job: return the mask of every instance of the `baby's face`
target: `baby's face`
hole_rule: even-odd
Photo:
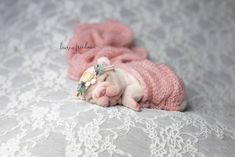
[[[90,86],[85,93],[85,100],[91,103],[95,103],[99,105],[104,107],[111,106],[118,104],[121,104],[121,97],[124,90],[124,89],[122,86],[121,81],[117,74],[116,75],[115,71],[110,71],[106,72],[100,76],[97,77],[97,80],[95,84]]]

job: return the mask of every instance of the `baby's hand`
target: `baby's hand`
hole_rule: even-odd
[[[141,112],[141,107],[135,99],[134,97],[134,93],[133,88],[134,90],[133,84],[132,86],[128,86],[125,91],[122,97],[122,104],[127,107],[139,112],[140,110]]]

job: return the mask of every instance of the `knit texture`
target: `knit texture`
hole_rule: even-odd
[[[68,62],[68,76],[72,79],[79,80],[84,71],[91,66],[95,64],[98,58],[103,56],[108,57],[112,64],[113,64],[128,71],[139,80],[144,90],[144,96],[141,101],[142,107],[155,108],[169,110],[178,110],[177,107],[183,102],[184,98],[184,88],[183,83],[179,77],[171,70],[165,65],[161,64],[156,64],[151,62],[147,60],[147,54],[146,50],[142,48],[138,48],[134,47],[133,40],[133,34],[130,28],[126,25],[122,24],[117,21],[113,20],[109,20],[103,23],[87,24],[80,24],[75,28],[75,32],[69,43],[68,47],[84,47],[79,49],[73,48],[69,49],[67,54]]]
[[[77,26],[75,28],[74,36],[70,40],[68,45],[69,49],[67,55],[69,67],[68,65],[68,76],[72,79],[79,80],[82,74],[86,69],[95,64],[99,57],[106,56],[112,63],[117,62],[121,62],[125,63],[133,61],[147,59],[147,53],[145,49],[141,48],[134,47],[133,40],[133,34],[130,28],[126,25],[114,20],[109,20],[103,23],[87,24],[80,24]],[[75,48],[79,46],[81,48]]]
[[[144,95],[140,102],[141,106],[147,108],[154,108],[168,110],[175,111],[179,110],[180,105],[181,105],[185,98],[185,93],[183,81],[173,72],[170,68],[163,64],[156,64],[147,60],[142,60],[144,61],[138,61],[122,64],[116,64],[116,66],[125,70],[130,73],[136,78],[138,79],[141,85],[141,86],[144,90]]]

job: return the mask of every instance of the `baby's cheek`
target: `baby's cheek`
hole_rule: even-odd
[[[120,94],[121,90],[122,90],[120,85],[116,84],[111,84],[113,85],[109,85],[106,89],[106,94],[111,97],[115,96],[119,94]]]

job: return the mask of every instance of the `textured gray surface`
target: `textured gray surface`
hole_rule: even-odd
[[[69,157],[80,156],[131,156],[135,157],[152,156],[233,156],[235,152],[235,82],[235,2],[231,0],[159,0],[143,1],[139,0],[101,1],[97,0],[85,1],[41,1],[35,2],[10,0],[0,2],[0,130],[0,157],[13,156],[21,157],[33,156],[38,157],[65,156]],[[188,111],[179,113],[145,109],[140,113],[133,112],[123,107],[115,107],[106,109],[76,100],[72,94],[76,89],[76,82],[69,80],[66,76],[67,64],[64,50],[59,49],[60,42],[67,44],[68,40],[72,35],[75,24],[79,22],[98,22],[110,18],[118,19],[133,28],[137,44],[148,49],[150,59],[156,62],[169,64],[185,81],[189,103]]]

